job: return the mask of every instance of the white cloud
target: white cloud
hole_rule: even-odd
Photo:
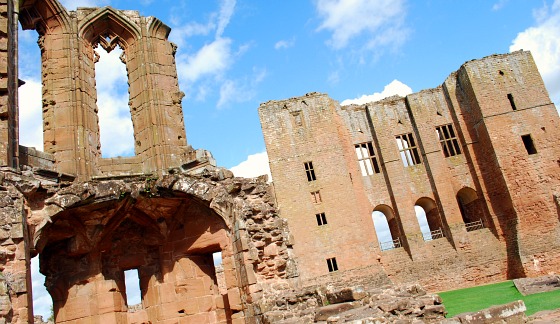
[[[24,85],[20,87],[18,91],[19,99],[19,128],[20,144],[29,147],[34,147],[39,150],[43,150],[43,137],[42,114],[42,86],[39,81],[29,78]]]
[[[392,82],[385,86],[382,92],[378,93],[374,93],[370,95],[362,95],[361,97],[353,99],[348,99],[341,102],[341,105],[359,104],[358,105],[376,101],[395,95],[405,96],[412,93],[412,89],[405,84],[397,80],[393,80]]]
[[[295,44],[295,39],[293,38],[289,40],[281,40],[275,43],[274,48],[278,50],[281,49],[285,49],[293,47]]]
[[[403,43],[407,36],[408,30],[404,27],[404,23],[406,14],[405,4],[405,0],[379,0],[375,1],[367,0],[316,0],[316,8],[323,21],[317,30],[327,30],[332,32],[332,37],[329,42],[329,45],[336,49],[340,49],[344,48],[354,39],[361,35],[365,35],[367,39],[365,43],[365,48],[373,49],[379,46],[397,46]]]
[[[273,180],[270,172],[268,156],[266,152],[256,153],[258,154],[249,155],[247,159],[238,165],[229,169],[238,177],[243,177],[250,178],[257,177],[261,175],[267,174],[269,182]]]
[[[557,105],[560,101],[560,0],[555,0],[550,8],[547,4],[532,13],[535,19],[535,25],[519,33],[510,46],[510,51],[520,50],[518,49],[530,50],[533,56],[547,88],[552,99]]]
[[[492,7],[492,10],[497,11],[501,9],[506,5],[509,0],[499,0],[499,1],[495,3]]]
[[[187,38],[194,36],[207,35],[216,27],[212,20],[205,24],[201,24],[196,22],[190,22],[186,24],[174,27],[170,36],[170,40],[176,44],[180,49],[187,44],[186,43]]]
[[[134,146],[133,127],[130,113],[128,91],[126,66],[118,59],[123,50],[118,47],[109,53],[99,48],[95,50],[100,54],[100,59],[95,67],[97,91],[97,101],[102,153],[104,157],[127,156],[134,155]]]
[[[255,87],[266,77],[266,70],[260,70],[254,69],[252,75],[249,80],[225,80],[220,87],[220,96],[217,105],[218,109],[224,107],[232,103],[238,103],[247,102],[254,98],[256,94]]]
[[[206,76],[218,76],[228,69],[232,60],[231,46],[232,42],[230,38],[218,38],[202,47],[196,54],[188,56],[183,55],[178,58],[178,69],[180,72],[180,77],[184,79],[189,83],[193,83]]]
[[[222,35],[230,20],[233,15],[236,3],[236,0],[223,0],[218,19],[218,26],[216,32],[216,38],[220,38]]]
[[[39,257],[31,258],[31,273],[32,283],[33,301],[33,305],[34,315],[42,315],[45,322],[49,317],[51,313],[52,300],[50,295],[47,291],[44,285],[45,278],[39,271]]]

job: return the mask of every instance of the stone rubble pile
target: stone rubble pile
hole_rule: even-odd
[[[446,311],[439,296],[434,294],[427,294],[423,288],[416,284],[402,287],[385,286],[381,288],[366,290],[361,286],[357,286],[340,289],[333,289],[329,287],[311,287],[298,291],[284,291],[276,295],[277,298],[268,301],[269,310],[264,312],[264,323],[297,324],[312,323],[438,323],[445,319]]]

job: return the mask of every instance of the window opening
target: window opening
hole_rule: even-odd
[[[513,111],[517,110],[514,100],[513,96],[510,92],[510,94],[507,94],[507,97],[509,101]]]
[[[316,204],[321,203],[322,201],[320,193],[320,191],[313,191],[315,192],[311,192],[312,202]]]
[[[126,301],[129,308],[139,304],[141,304],[141,295],[139,275],[138,269],[132,269],[126,270],[124,272],[125,281],[125,285]]]
[[[213,261],[216,278],[216,284],[221,295],[226,295],[227,293],[227,288],[223,266],[223,259],[222,252],[220,251],[212,254]]]
[[[20,48],[25,48],[25,50],[19,52],[20,60],[18,66],[19,72],[19,78],[26,82],[18,88],[19,112],[19,144],[28,147],[33,147],[42,151],[44,150],[43,137],[43,121],[41,117],[43,108],[42,104],[41,55],[41,49],[37,46],[38,34],[35,30],[22,30],[19,25],[18,40]]]
[[[376,233],[378,241],[379,242],[381,251],[389,250],[402,247],[401,241],[398,235],[399,231],[398,228],[397,221],[391,209],[387,205],[382,205],[377,207],[372,213],[372,218],[374,225],[374,229]]]
[[[43,319],[47,319],[51,316],[53,304],[50,294],[48,293],[44,284],[45,282],[45,276],[39,272],[39,257],[37,256],[31,259],[31,272],[32,280],[33,302],[33,311],[35,315],[39,315],[43,316]]]
[[[440,215],[435,203],[432,199],[425,197],[419,199],[414,207],[415,211],[419,224],[424,240],[427,241],[438,239],[444,237]]]
[[[317,180],[316,179],[316,178],[312,162],[310,160],[309,162],[305,162],[304,164],[307,177],[307,178],[309,182]]]
[[[380,173],[380,169],[378,163],[377,158],[374,151],[373,146],[371,142],[356,144],[355,148],[358,159],[358,161],[362,175],[365,176]]]
[[[449,124],[436,127],[436,132],[442,148],[445,158],[452,156],[459,155],[461,154],[459,143],[452,124]]]
[[[338,270],[337,262],[335,257],[325,260],[327,261],[327,263],[329,272],[339,271]]]
[[[484,210],[483,201],[479,199],[475,190],[468,187],[463,187],[457,194],[456,198],[465,227],[468,232],[484,228],[484,223],[483,225],[482,219],[484,215]]]
[[[418,164],[421,164],[420,156],[412,133],[405,134],[396,136],[396,140],[400,155],[404,166],[406,167]]]
[[[121,60],[124,51],[118,46],[109,53],[99,45],[95,49],[95,54],[99,59],[95,66],[95,75],[99,124],[100,142],[102,154],[102,158],[107,158],[121,156],[134,156],[134,139],[133,128],[129,105],[128,78],[126,66]]]
[[[532,138],[530,134],[526,134],[528,135],[522,135],[521,137],[526,150],[529,155],[532,155],[537,153],[537,151],[534,145]]]
[[[326,217],[325,213],[318,213],[320,214],[316,214],[316,218],[318,226],[326,225],[327,223]]]

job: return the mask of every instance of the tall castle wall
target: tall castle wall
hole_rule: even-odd
[[[385,272],[395,283],[418,281],[436,291],[525,276],[534,276],[556,270],[558,266],[560,220],[558,210],[559,179],[557,170],[560,153],[557,112],[549,97],[530,53],[520,51],[503,55],[495,55],[465,63],[458,71],[450,75],[441,86],[402,97],[392,97],[362,105],[341,106],[324,94],[313,93],[300,97],[260,104],[259,112],[281,215],[294,225],[295,249],[304,280],[313,283],[319,280],[335,280],[350,269],[354,275],[366,277],[372,273]],[[384,213],[389,232],[378,237],[371,215],[373,211]],[[421,230],[415,206],[423,208],[430,233]],[[310,181],[305,170],[311,161],[317,179]],[[324,211],[328,224],[320,224],[314,217]],[[338,270],[334,272],[330,264],[335,257]],[[318,203],[313,198],[318,190],[322,200]]]

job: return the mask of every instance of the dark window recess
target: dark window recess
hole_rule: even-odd
[[[507,94],[507,97],[509,101],[513,111],[517,110],[514,100],[513,95],[511,94]]]
[[[461,154],[459,143],[452,124],[447,124],[449,125],[444,125],[436,127],[436,132],[442,148],[445,157],[455,156]]]
[[[356,144],[355,148],[361,172],[363,176],[372,175],[376,173],[380,173],[379,165],[371,141],[366,143]]]
[[[421,164],[421,161],[417,146],[414,139],[412,133],[405,134],[396,136],[396,140],[400,155],[404,166],[406,167],[418,164]]]
[[[532,138],[530,134],[526,134],[528,135],[522,135],[521,137],[526,150],[529,155],[536,154],[537,152],[537,151],[534,145]]]
[[[329,271],[329,272],[333,272],[338,270],[337,261],[336,263],[336,258],[332,257],[334,258],[331,258],[327,259],[327,263]]]
[[[316,214],[316,218],[318,226],[324,225],[327,224],[326,216],[325,213],[318,213],[320,214]]]
[[[322,201],[320,193],[320,191],[313,191],[315,192],[311,192],[311,194],[312,202],[316,204],[319,203],[323,202]]]
[[[311,161],[309,162],[305,162],[304,164],[307,177],[307,178],[309,182],[317,180],[316,179],[316,178],[312,162]]]

